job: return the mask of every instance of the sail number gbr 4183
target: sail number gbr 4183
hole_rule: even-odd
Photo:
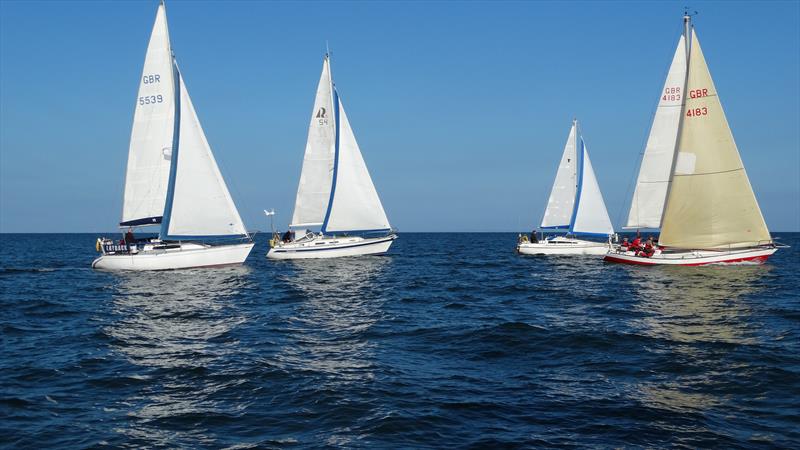
[[[708,114],[708,108],[704,106],[702,107],[692,108],[688,108],[686,112],[686,117],[692,117],[703,116]],[[702,98],[708,96],[708,89],[702,88],[704,89],[694,89],[689,91],[689,98],[694,99]]]

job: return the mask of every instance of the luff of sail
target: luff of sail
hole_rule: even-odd
[[[668,189],[681,115],[681,108],[685,92],[686,62],[686,52],[685,39],[683,34],[679,40],[659,101],[643,156],[625,228],[659,228]]]
[[[360,150],[338,94],[334,88],[334,101],[336,116],[335,164],[330,203],[322,228],[322,232],[346,232],[389,231],[391,227]]]
[[[673,172],[658,244],[669,247],[696,249],[733,248],[747,247],[768,243],[771,239],[742,162],[714,85],[696,34],[692,28],[691,34],[686,103],[681,117],[682,121]]]
[[[541,228],[568,228],[573,214],[573,209],[577,191],[577,154],[576,150],[577,134],[577,123],[574,121],[570,130],[558,168],[541,224]]]
[[[121,226],[154,224],[161,223],[168,185],[174,125],[174,83],[172,71],[172,59],[166,15],[164,5],[159,4],[147,51],[137,96],[130,141],[125,181]]]
[[[195,111],[181,74],[175,66],[179,87],[179,103],[177,148],[173,150],[173,169],[170,176],[170,186],[161,235],[161,239],[184,239],[210,237],[243,236],[248,234],[224,181]]]
[[[291,225],[293,227],[312,227],[321,226],[324,220],[328,206],[332,184],[334,160],[335,120],[332,102],[332,83],[329,60],[327,54],[324,60],[308,131],[308,136]]]
[[[570,232],[574,234],[586,234],[607,236],[614,233],[612,225],[590,160],[588,151],[582,137],[579,140],[580,170],[579,175],[578,190],[576,197],[573,216],[570,222]]]

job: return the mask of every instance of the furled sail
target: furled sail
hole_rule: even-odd
[[[589,156],[586,146],[582,138],[580,138],[578,151],[581,156],[578,188],[573,215],[570,226],[570,232],[574,234],[612,235],[614,232]]]
[[[166,15],[164,5],[159,4],[146,55],[138,92],[131,135],[125,181],[121,226],[155,224],[161,223],[168,184],[173,137],[174,119],[174,83],[172,69],[172,60]]]
[[[689,59],[686,103],[681,118],[682,122],[678,139],[677,153],[658,244],[669,247],[696,249],[747,247],[770,242],[771,238],[752,189],[724,113],[696,34],[692,30]]]
[[[642,159],[627,221],[625,228],[658,228],[661,223],[661,218],[667,193],[681,114],[681,106],[685,95],[686,55],[685,37],[681,35],[663,88]]]
[[[542,228],[568,228],[573,214],[573,210],[577,189],[577,157],[576,150],[577,122],[573,121],[552,188],[541,225]]]
[[[170,183],[161,234],[161,239],[185,239],[194,237],[241,236],[246,235],[246,230],[221,174],[195,111],[182,77],[176,66],[175,73],[178,79],[179,89],[178,101],[179,109],[177,116],[179,123],[176,147],[173,151],[173,166],[170,176]]]
[[[329,60],[327,54],[323,63],[322,72],[318,86],[310,123],[302,170],[296,197],[295,205],[291,227],[312,227],[321,226],[324,220],[328,206],[332,184],[334,160],[335,123],[334,110],[332,104],[332,83]]]
[[[325,232],[389,231],[391,227],[375,188],[338,95],[334,89],[334,97],[336,128],[335,163],[330,204],[322,229]]]

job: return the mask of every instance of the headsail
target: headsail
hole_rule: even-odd
[[[770,242],[771,238],[752,189],[724,113],[696,34],[692,31],[690,45],[686,103],[682,113],[682,121],[673,172],[658,244],[670,247],[698,249],[747,247]]]
[[[296,227],[312,227],[321,226],[324,220],[330,198],[332,183],[334,159],[335,120],[332,102],[332,83],[329,60],[326,54],[323,64],[322,72],[318,86],[310,123],[302,170],[296,197],[295,206],[291,226]]]
[[[573,215],[570,225],[570,232],[574,234],[590,234],[607,236],[613,234],[614,230],[612,225],[589,157],[588,151],[582,137],[579,141],[580,168],[578,188]]]
[[[577,128],[577,121],[573,121],[552,188],[541,224],[541,228],[568,228],[573,214],[573,210],[577,189],[577,157],[576,150]]]
[[[336,123],[335,164],[330,203],[322,228],[323,232],[389,231],[391,227],[375,188],[338,94],[334,88],[334,102],[336,114]]]
[[[686,59],[685,37],[681,35],[659,101],[642,160],[625,228],[659,228],[670,179],[670,171],[673,159],[681,114],[681,107],[685,93]]]
[[[162,239],[186,239],[196,237],[208,237],[241,236],[246,235],[246,230],[221,174],[195,111],[182,77],[175,66],[175,72],[179,86],[179,114],[176,115],[179,122],[177,145],[173,152],[172,158],[173,168],[170,174],[170,182],[161,234]]]
[[[121,226],[156,224],[161,223],[168,184],[174,125],[174,84],[172,72],[172,59],[166,15],[164,5],[159,4],[146,55],[138,92],[131,135],[125,181]]]

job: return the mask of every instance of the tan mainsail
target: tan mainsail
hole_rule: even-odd
[[[732,248],[747,247],[771,242],[771,238],[757,202],[729,127],[696,35],[692,29],[688,74],[686,103],[683,109],[676,156],[672,174],[672,180],[662,221],[659,244],[668,247],[692,249]]]

